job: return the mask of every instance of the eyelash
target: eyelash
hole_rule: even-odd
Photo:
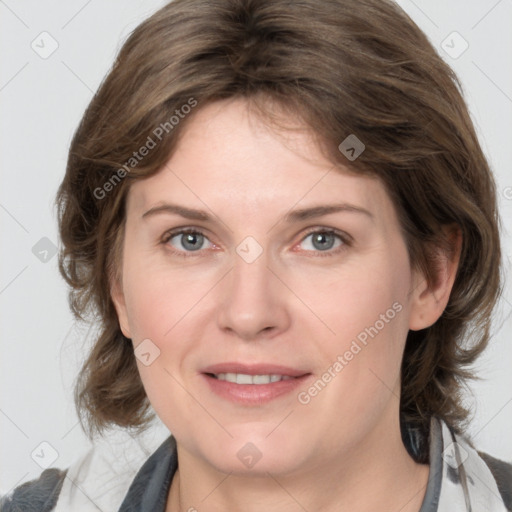
[[[302,251],[305,252],[313,252],[317,254],[312,257],[332,257],[344,251],[352,245],[352,238],[347,234],[331,228],[315,228],[304,235],[304,236],[299,243],[302,243],[308,237],[315,234],[320,233],[328,235],[334,235],[340,239],[342,243],[342,245],[334,249],[325,251]],[[172,230],[165,233],[162,238],[161,243],[169,247],[168,242],[177,235],[188,234],[196,234],[204,236],[209,241],[208,237],[204,233],[197,229],[191,228],[180,228],[182,229]],[[180,251],[173,249],[169,249],[173,254],[184,258],[196,256],[195,252],[199,253],[203,250],[193,251]]]

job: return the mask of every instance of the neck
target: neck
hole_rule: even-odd
[[[398,420],[394,429],[389,429],[389,425],[374,430],[364,444],[317,464],[313,463],[293,474],[252,476],[221,473],[201,459],[178,447],[179,468],[173,479],[168,498],[167,512],[193,512],[197,510],[212,512],[236,511],[253,512],[259,511],[302,512],[306,510],[321,510],[327,512],[351,511],[398,510],[402,512],[418,512],[422,505],[428,479],[429,469],[426,465],[417,464],[408,454],[402,442]]]

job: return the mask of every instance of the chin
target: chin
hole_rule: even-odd
[[[218,470],[226,474],[230,473],[239,476],[246,476],[267,478],[270,474],[275,476],[291,474],[300,468],[300,463],[296,458],[296,454],[288,457],[279,457],[265,451],[258,455],[251,461],[248,454],[243,455],[243,463],[236,455],[228,457],[222,454],[217,455],[208,462]]]
[[[210,445],[203,448],[207,450],[204,454],[209,463],[222,472],[245,476],[249,475],[267,477],[267,473],[275,475],[293,473],[303,464],[303,443],[296,443],[289,436],[283,435],[279,436],[274,434],[268,435],[268,428],[264,434],[259,435],[250,429],[242,430],[232,439],[226,440],[216,446]]]

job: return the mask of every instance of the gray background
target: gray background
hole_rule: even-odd
[[[40,463],[64,468],[89,446],[78,425],[72,400],[73,380],[84,351],[87,327],[75,324],[67,306],[66,287],[58,272],[54,246],[58,244],[55,213],[52,206],[57,188],[63,176],[69,143],[84,110],[130,31],[165,2],[154,0],[136,1],[116,0],[26,1],[0,0],[0,42],[2,49],[0,64],[0,156],[1,160],[0,223],[2,245],[0,283],[0,335],[1,345],[0,374],[0,493],[7,492],[14,486],[37,476],[41,471]],[[400,4],[427,34],[442,56],[454,69],[462,81],[466,97],[483,146],[497,177],[504,227],[510,226],[512,217],[512,0],[399,0]],[[492,345],[476,366],[482,381],[472,384],[468,399],[476,413],[470,431],[478,448],[512,461],[512,346],[510,342],[512,299],[510,276],[511,235],[504,232],[503,242],[508,274],[504,297],[497,311]],[[59,47],[49,56],[53,44]],[[469,46],[462,54],[466,40]]]

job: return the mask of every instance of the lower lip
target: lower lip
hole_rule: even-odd
[[[304,386],[304,381],[312,375],[310,374],[286,380],[283,380],[267,384],[238,384],[218,379],[207,374],[202,374],[207,383],[212,391],[219,396],[232,402],[244,405],[261,405],[288,394],[299,388]]]

